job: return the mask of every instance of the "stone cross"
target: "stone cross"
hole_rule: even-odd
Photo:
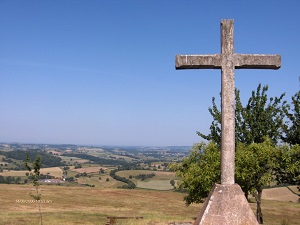
[[[234,69],[279,69],[281,65],[281,55],[249,54],[238,54],[234,53],[234,20],[221,20],[221,54],[201,55],[176,55],[176,69],[221,69],[221,110],[222,114],[221,125],[221,184],[234,184],[235,150],[235,99],[234,76]]]

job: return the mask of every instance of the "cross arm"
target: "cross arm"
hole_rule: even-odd
[[[175,66],[177,70],[180,69],[220,69],[221,67],[221,55],[219,54],[214,54],[210,55],[176,55],[176,59],[175,60],[176,66]]]
[[[235,68],[238,69],[244,68],[253,69],[279,69],[281,66],[281,56],[279,55],[274,55],[256,54],[235,54]]]

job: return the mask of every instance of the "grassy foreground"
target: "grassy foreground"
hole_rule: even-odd
[[[165,224],[176,221],[193,221],[192,217],[196,217],[201,208],[201,205],[193,205],[186,207],[182,199],[184,194],[167,191],[135,190],[109,189],[105,189],[86,187],[65,187],[61,186],[41,185],[42,198],[45,202],[41,204],[42,206],[44,225],[52,225],[63,224],[67,225],[74,224],[98,224],[104,225],[107,221],[106,216],[143,216],[144,220],[121,222],[117,224],[135,224],[144,225]],[[12,185],[0,184],[0,191],[1,202],[0,207],[0,224],[10,225],[21,224],[28,225],[30,224],[35,225],[39,224],[39,217],[37,203],[28,203],[32,198],[28,195],[35,190],[31,185]],[[265,224],[272,225],[281,224],[284,219],[288,225],[299,224],[300,216],[300,203],[272,201],[264,200],[262,205]],[[255,210],[255,203],[251,203],[252,210]]]

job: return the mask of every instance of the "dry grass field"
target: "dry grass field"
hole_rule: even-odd
[[[162,225],[175,221],[193,221],[193,217],[197,216],[201,208],[201,205],[194,205],[186,207],[182,199],[184,195],[170,191],[129,190],[106,188],[76,187],[68,187],[48,185],[41,185],[42,198],[45,202],[41,204],[43,213],[43,220],[45,225],[52,225],[63,224],[67,225],[76,224],[84,224],[88,225],[95,224],[104,225],[107,221],[107,216],[144,216],[143,220],[130,221],[117,224]],[[0,224],[7,225],[23,224],[26,225],[39,225],[39,220],[38,209],[36,203],[30,203],[31,198],[29,194],[34,191],[32,185],[12,185],[0,184],[0,191],[1,203],[0,206]],[[294,225],[299,224],[300,208],[300,203],[264,200],[262,206],[265,224],[270,225],[280,225],[284,219],[290,225]],[[255,203],[251,203],[252,210],[255,210]]]
[[[265,189],[263,191],[262,198],[264,199],[281,201],[285,201],[298,202],[299,198],[300,197],[294,194],[286,187],[277,187],[279,188],[275,188]],[[295,189],[295,193],[297,191],[296,188],[296,186],[293,186],[292,189]],[[300,220],[299,223],[300,225]]]
[[[95,187],[100,188],[116,188],[120,186],[124,185],[124,183],[116,180],[112,178],[108,175],[97,175],[99,176],[85,177],[81,177],[77,178],[78,185],[79,184],[86,184],[95,185]],[[107,177],[109,180],[110,181],[106,181]],[[99,177],[101,177],[101,180],[99,180]]]

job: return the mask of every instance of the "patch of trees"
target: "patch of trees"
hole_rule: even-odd
[[[24,161],[27,155],[31,158],[37,158],[38,156],[41,158],[42,162],[42,167],[51,167],[62,166],[66,165],[61,161],[61,158],[57,157],[54,156],[44,151],[31,150],[29,151],[16,150],[14,151],[4,152],[0,152],[0,154],[6,156],[6,158],[17,159],[15,160],[20,160]]]
[[[176,184],[175,180],[170,180],[170,184],[175,188],[175,184]]]
[[[9,158],[8,159],[3,157],[2,160],[3,162],[12,163],[14,162]]]
[[[145,168],[138,163],[134,162],[136,163],[127,163],[123,165],[117,167],[117,168],[119,171],[124,170],[145,170]]]
[[[52,144],[48,145],[48,146],[54,149],[63,150],[76,150],[77,148],[77,146],[75,145],[65,144],[61,144],[57,145],[55,144]]]
[[[86,154],[80,153],[65,153],[67,154],[62,154],[62,156],[73,157],[75,157],[88,160],[93,162],[97,164],[106,165],[112,165],[116,166],[119,165],[123,165],[127,163],[123,160],[115,159],[117,160],[101,158]]]
[[[54,179],[55,177],[51,175],[47,174],[39,174],[39,180],[42,179]],[[33,175],[28,175],[28,179],[33,180],[34,179]]]
[[[125,183],[128,185],[124,185],[120,187],[117,188],[130,189],[134,189],[136,187],[135,183],[131,181],[131,180],[124,177],[119,177],[121,176],[116,175],[116,171],[117,172],[121,170],[111,170],[110,172],[110,176],[114,179],[118,181],[120,181]]]
[[[300,91],[298,91],[292,98],[292,105],[287,105],[287,107],[283,108],[285,116],[286,116],[286,121],[283,126],[282,131],[283,131],[281,137],[283,141],[292,145],[298,144],[299,146],[300,142]]]
[[[118,145],[118,149],[134,154],[138,154],[140,150],[140,148],[138,147],[119,147]],[[102,147],[104,150],[113,154],[117,153],[116,152],[116,147]]]
[[[86,177],[89,175],[85,172],[81,173],[78,173],[74,176],[77,178],[82,177],[80,176],[85,177]]]
[[[78,163],[75,163],[75,168],[74,166],[75,169],[82,168],[82,165]]]
[[[22,166],[23,165],[19,163],[14,161],[9,158],[8,159],[4,158],[2,158],[2,161],[7,163],[0,163],[0,166],[3,167],[7,167],[7,169],[19,170],[23,170],[25,168]],[[10,166],[9,164],[10,162]]]
[[[75,178],[73,177],[69,177],[65,178],[65,181],[72,182],[76,181],[75,180]]]
[[[121,153],[117,154],[119,153],[113,153],[120,156],[123,156],[135,159],[139,160],[140,158],[140,157],[132,155],[132,154],[125,153]]]
[[[134,178],[139,179],[143,181],[147,179],[149,179],[155,176],[155,173],[150,173],[152,174],[140,174],[135,176],[131,176]]]
[[[94,187],[96,186],[94,185],[92,185],[84,183],[85,184],[80,184],[80,186]]]
[[[7,177],[0,176],[0,183],[7,184],[20,184],[21,182],[21,178],[19,177],[16,178],[12,176],[5,176]]]

